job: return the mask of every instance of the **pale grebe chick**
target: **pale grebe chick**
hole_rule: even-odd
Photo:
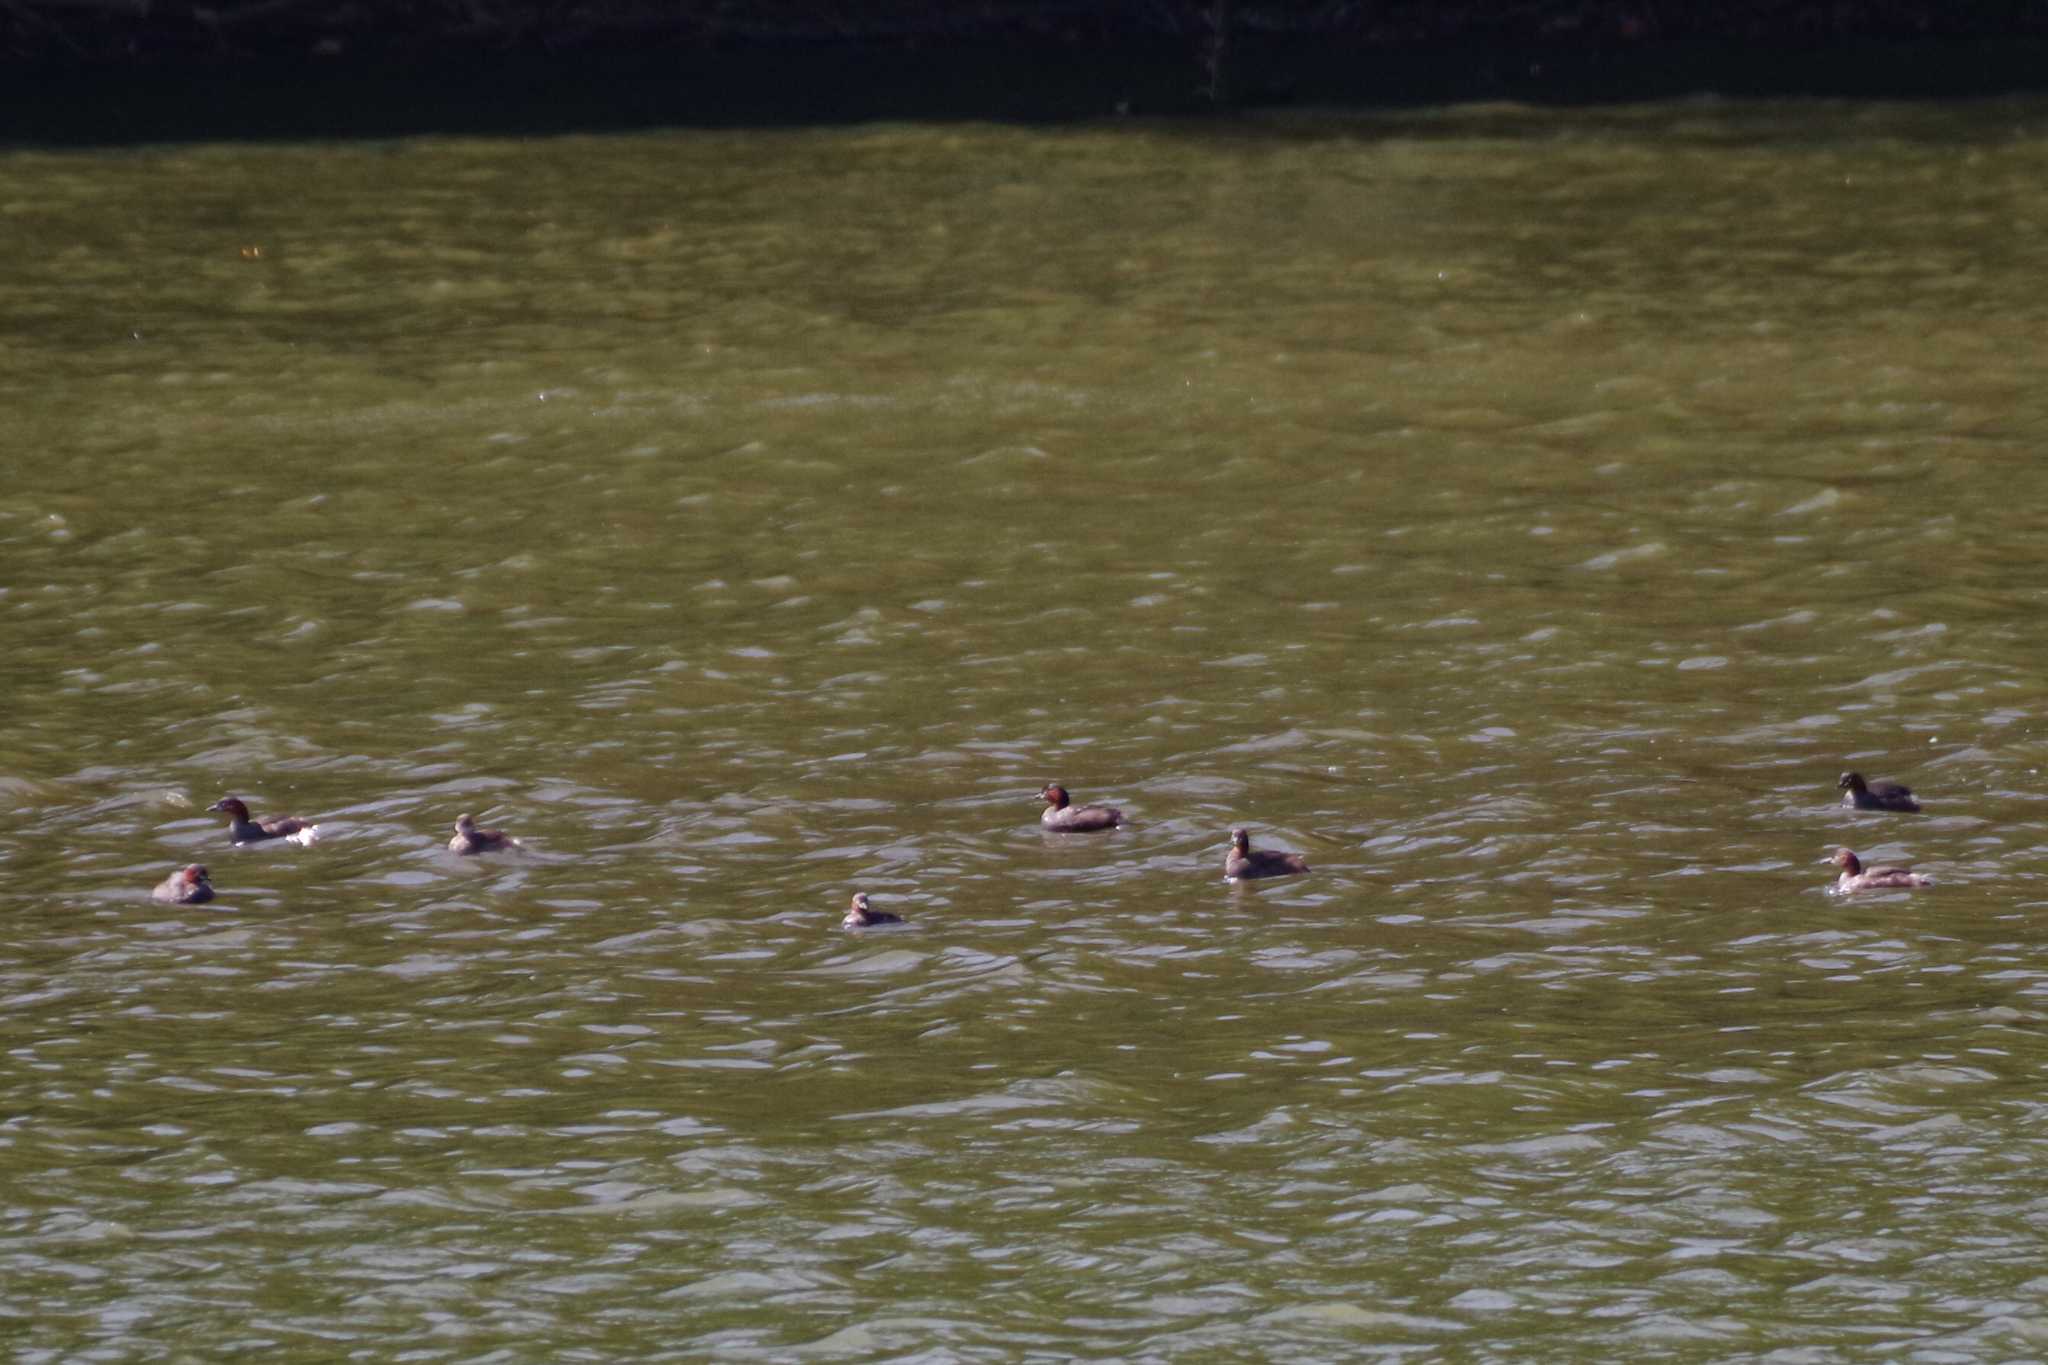
[[[841,926],[849,929],[888,924],[899,924],[904,922],[900,916],[891,913],[871,910],[867,892],[857,892],[852,897],[848,909]]]
[[[472,814],[464,813],[458,816],[455,827],[457,833],[449,840],[448,849],[460,857],[524,846],[515,839],[498,830],[478,829]]]

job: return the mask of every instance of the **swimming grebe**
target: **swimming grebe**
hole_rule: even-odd
[[[1123,819],[1121,809],[1101,805],[1071,806],[1068,791],[1058,783],[1048,783],[1039,794],[1047,807],[1040,816],[1041,824],[1046,829],[1061,832],[1097,832],[1115,828]]]
[[[1237,828],[1231,832],[1231,847],[1226,856],[1224,867],[1226,879],[1237,880],[1280,876],[1307,873],[1310,869],[1302,855],[1289,852],[1250,849],[1247,829]]]

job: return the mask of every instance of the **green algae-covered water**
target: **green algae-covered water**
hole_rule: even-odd
[[[1961,1361],[2035,1358],[2048,1346],[2038,1239],[2048,1208],[2043,395],[2035,361],[2048,303],[2048,104],[1702,104],[1564,113],[1515,109],[1029,130],[974,125],[0,154],[0,1021],[1,1331],[20,1360],[1220,1359]],[[206,805],[225,793],[322,823],[312,848],[232,847]],[[1837,844],[1931,873],[1927,891],[1836,899],[1821,861]],[[1128,827],[1098,838],[1041,835],[1035,793],[1049,779],[1126,808]],[[1310,860],[1311,876],[1237,888],[1219,877],[1229,827]],[[1913,784],[1925,815],[1861,815],[1834,804],[1844,767]],[[520,835],[525,853],[465,862],[442,847],[460,810]],[[214,905],[152,905],[151,885],[191,860],[212,868]],[[909,924],[859,936],[836,927],[855,888]]]

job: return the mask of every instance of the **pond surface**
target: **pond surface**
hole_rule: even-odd
[[[2048,104],[1695,103],[1563,113],[1510,108],[1034,129],[970,125],[0,154],[0,414],[0,1181],[0,1327],[20,1361],[819,1359],[2000,1360],[2048,1351],[2048,927],[2044,738]],[[320,821],[316,845],[232,847],[208,804],[225,794]],[[1111,835],[1042,835],[1035,793],[1050,779],[1128,812]],[[1219,876],[1230,826],[1309,859],[1310,876],[1235,886]],[[1930,872],[1925,891],[1830,896],[1835,846]],[[1913,785],[1921,816],[1845,811],[1833,783],[1845,767]],[[461,810],[521,836],[523,853],[459,861],[442,847]],[[149,887],[185,861],[212,868],[213,905],[153,905]],[[837,920],[856,888],[907,925],[848,935]]]

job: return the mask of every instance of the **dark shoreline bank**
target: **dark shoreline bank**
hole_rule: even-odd
[[[1200,45],[1156,36],[1099,41],[774,41],[656,46],[586,46],[570,52],[431,50],[384,58],[185,58],[127,65],[74,61],[0,67],[0,145],[113,145],[200,140],[349,138],[421,135],[539,135],[661,127],[778,127],[894,120],[1079,121],[1117,117],[1190,117],[1286,105],[1366,109],[1499,101],[1560,105],[1626,103],[1691,96],[1922,99],[1989,97],[2048,89],[2048,38],[1957,38],[1908,42],[1576,42],[1387,44],[1311,34],[1256,34],[1233,38],[1228,65],[1230,100],[1212,101]]]

